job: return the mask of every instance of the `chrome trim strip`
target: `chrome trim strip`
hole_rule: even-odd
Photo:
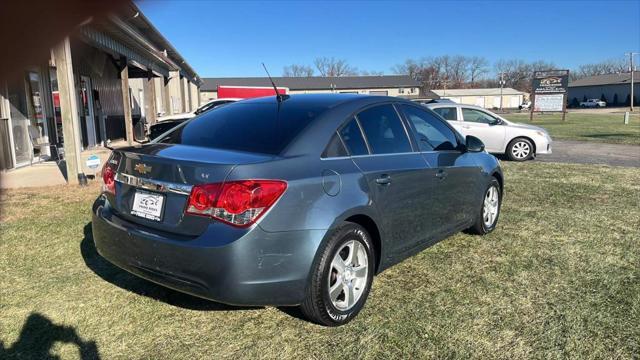
[[[170,192],[183,195],[189,195],[191,191],[192,187],[191,185],[172,183],[158,180],[154,180],[121,173],[117,173],[115,177],[115,181],[140,188],[160,192]]]

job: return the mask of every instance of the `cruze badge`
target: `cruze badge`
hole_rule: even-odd
[[[134,169],[138,172],[142,174],[145,174],[151,172],[152,167],[142,163],[139,163],[135,165]]]

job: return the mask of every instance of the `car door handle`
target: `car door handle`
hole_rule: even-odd
[[[436,177],[440,179],[441,180],[442,180],[447,177],[447,172],[443,170],[438,170],[437,174],[436,172]]]
[[[380,177],[376,179],[376,183],[380,185],[387,185],[391,184],[391,178],[390,176],[385,174]]]
[[[470,129],[472,127],[468,126],[462,126],[462,128],[466,129]]]

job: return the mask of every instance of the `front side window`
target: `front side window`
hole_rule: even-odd
[[[427,111],[414,106],[402,105],[403,110],[407,118],[412,124],[416,131],[421,151],[425,151],[456,150],[458,142],[455,133],[438,117]]]
[[[494,124],[498,122],[496,118],[492,116],[485,112],[475,109],[466,108],[462,108],[462,112],[464,121],[467,122],[479,123],[488,124]]]
[[[454,107],[442,107],[440,108],[436,108],[432,110],[437,113],[439,115],[446,120],[457,120],[457,109]]]
[[[390,104],[386,104],[367,109],[359,113],[357,117],[362,127],[373,154],[381,154],[411,152],[412,150],[410,143],[403,125],[394,107]]]
[[[368,154],[367,146],[363,138],[359,127],[355,119],[351,119],[339,132],[340,136],[344,142],[347,147],[350,154],[353,155],[364,155]]]

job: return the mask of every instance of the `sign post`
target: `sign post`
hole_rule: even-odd
[[[567,92],[568,86],[569,70],[546,70],[542,71],[535,71],[533,76],[532,87],[532,103],[530,113],[530,121],[533,121],[533,112],[562,112],[562,120],[565,121],[566,114]]]

